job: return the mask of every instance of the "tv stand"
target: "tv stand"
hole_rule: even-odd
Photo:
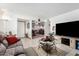
[[[56,39],[57,38],[59,43],[62,44],[63,44],[62,41],[63,39],[67,40],[65,39],[69,40],[69,43],[65,44],[67,43],[64,43],[65,46],[71,48],[72,49],[76,49],[76,44],[75,43],[77,39],[77,38],[72,37],[60,36],[56,35]]]

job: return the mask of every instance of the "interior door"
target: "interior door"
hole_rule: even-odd
[[[25,31],[25,25],[23,21],[18,21],[18,32],[17,30],[18,34],[18,37],[24,37]]]

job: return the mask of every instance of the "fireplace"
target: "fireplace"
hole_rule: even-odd
[[[61,43],[66,45],[69,46],[70,46],[70,39],[66,38],[61,38]]]
[[[79,51],[79,40],[76,40],[76,49],[78,49]]]

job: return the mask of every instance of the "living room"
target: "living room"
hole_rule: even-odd
[[[28,3],[30,4],[24,3],[26,4],[22,3],[13,3],[15,4],[9,3],[11,4],[7,3],[4,3],[0,4],[0,34],[0,44],[2,48],[0,48],[0,55],[3,56],[74,56],[79,55],[79,46],[78,42],[79,44],[78,37],[79,37],[77,32],[79,31],[75,29],[78,29],[78,27],[73,27],[76,26],[78,26],[79,16],[78,17],[79,13],[78,14],[79,10],[79,3],[71,3],[73,4],[67,3],[45,3],[47,4],[41,3],[42,4],[36,3],[37,4],[33,3]],[[13,37],[9,39],[8,40],[9,35],[12,35]],[[72,35],[66,34],[67,32],[70,33],[72,33]],[[56,41],[51,42],[51,40],[49,39],[53,39]],[[72,25],[71,26],[69,27],[71,28],[67,29],[68,28],[70,24]],[[17,42],[13,39],[18,39]],[[74,31],[71,30],[71,29],[75,28]],[[4,39],[1,37],[6,36],[3,38],[7,38],[5,39]],[[64,29],[69,30],[71,31],[65,31],[66,30]],[[73,25],[74,23],[76,23],[77,24]],[[69,25],[66,24],[68,24],[69,22]],[[3,46],[5,45],[6,47]],[[72,27],[74,28],[71,27],[72,26],[74,26]],[[50,52],[51,51],[53,52]]]

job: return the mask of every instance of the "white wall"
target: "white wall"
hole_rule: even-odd
[[[0,9],[0,20],[9,20],[7,22],[3,21],[5,22],[1,21],[0,22],[0,31],[8,34],[9,31],[12,31],[14,33],[12,34],[17,34],[17,22],[18,18],[25,19],[25,20],[29,20],[30,26],[30,28],[28,30],[26,26],[26,33],[28,33],[28,34],[32,39],[32,21],[31,20],[36,18],[31,17],[28,17],[24,15],[13,14],[15,13],[8,11],[4,9]]]
[[[8,29],[8,31],[6,32],[11,31],[15,34],[17,34],[17,21],[19,17],[22,19],[28,20],[30,24],[30,28],[28,30],[26,26],[26,34],[27,32],[29,36],[32,37],[32,32],[31,34],[32,28],[32,23],[30,18],[30,20],[26,18],[21,17],[18,15],[12,14],[11,13],[9,17],[10,17],[9,20],[7,28],[8,27],[7,31]],[[12,15],[12,18],[11,16]]]
[[[50,32],[51,31],[52,33],[52,28],[53,24],[55,27],[57,23],[60,23],[73,21],[78,21],[79,19],[79,9],[66,13],[62,14],[61,15],[50,18],[51,26]]]
[[[61,23],[66,22],[79,20],[79,9],[73,11],[66,13],[65,13],[61,15],[53,17],[50,19],[51,21],[57,23]]]
[[[4,24],[5,26],[5,22],[2,18],[3,14],[4,13],[2,9],[0,9],[0,32],[5,32],[5,27]]]
[[[0,32],[5,32],[5,25],[4,27],[5,24],[5,20],[4,22],[1,18],[0,21]]]
[[[5,22],[6,31],[8,33],[10,31],[12,31],[13,34],[17,34],[17,19],[16,15],[10,12],[6,13],[5,15],[3,15],[2,19],[7,19],[8,20],[6,24]]]
[[[44,26],[45,35],[49,35],[50,31],[50,21],[48,20],[46,20]]]
[[[2,30],[4,32],[5,31],[5,34],[7,32],[7,35],[9,31],[12,31],[13,32],[13,34],[17,34],[17,20],[18,20],[18,18],[25,19],[26,20],[28,19],[29,20],[30,18],[29,17],[23,16],[22,15],[15,14],[9,11],[4,11],[4,14],[2,16],[1,19],[7,19],[8,20],[7,23],[4,23],[2,22],[0,24],[1,29],[0,30]],[[29,28],[27,32],[29,33],[29,36],[31,36],[31,28],[30,29]],[[32,25],[30,24],[30,28]],[[3,26],[1,27],[2,24]],[[31,20],[30,23],[31,23]],[[2,28],[2,27],[4,27]],[[4,25],[3,24],[4,24]]]

